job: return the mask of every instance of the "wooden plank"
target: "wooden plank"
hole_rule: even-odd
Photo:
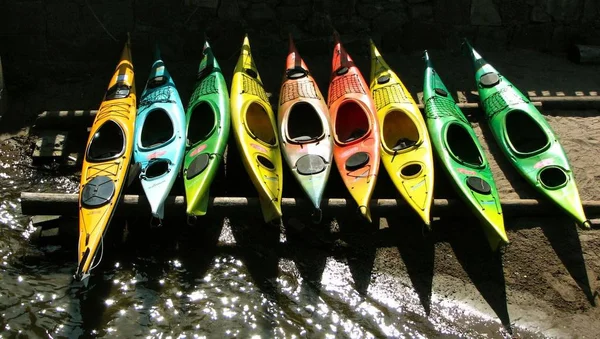
[[[72,194],[27,192],[21,192],[21,207],[23,215],[52,215],[77,216],[78,210],[78,194]],[[505,200],[501,202],[505,216],[547,216],[562,215],[561,211],[550,202],[531,199],[517,199],[515,200]],[[212,197],[209,203],[209,213],[219,215],[231,214],[234,210],[236,214],[244,213],[261,214],[258,198],[234,197]],[[122,216],[150,214],[150,207],[144,195],[124,195],[115,214]],[[371,204],[372,212],[381,215],[389,214],[398,215],[413,215],[412,211],[403,200],[389,199],[372,199]],[[464,215],[467,207],[459,200],[435,199],[432,208],[432,216],[456,216]],[[345,214],[355,209],[355,203],[342,198],[332,198],[323,200],[322,207],[324,214],[336,215]],[[282,209],[285,214],[309,214],[312,209],[311,203],[304,199],[282,198]],[[185,198],[181,196],[169,196],[165,204],[165,212],[167,216],[185,216]],[[588,218],[600,217],[600,201],[584,201],[583,206]]]

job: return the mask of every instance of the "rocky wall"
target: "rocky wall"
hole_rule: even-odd
[[[458,49],[463,36],[469,38],[481,49],[527,48],[560,53],[572,42],[600,44],[600,1],[594,0],[282,0],[187,0],[169,1],[145,0],[0,0],[0,53],[8,71],[31,65],[70,65],[60,69],[67,73],[80,65],[103,60],[114,62],[116,52],[121,48],[126,32],[131,32],[132,41],[139,48],[149,48],[158,38],[165,54],[172,60],[197,59],[205,33],[210,38],[219,56],[229,56],[237,52],[244,32],[250,33],[254,53],[285,54],[285,42],[289,31],[293,34],[304,55],[329,55],[331,46],[331,33],[334,28],[339,31],[346,45],[356,53],[366,52],[368,38],[372,38],[383,51],[403,50],[410,51],[441,48]]]

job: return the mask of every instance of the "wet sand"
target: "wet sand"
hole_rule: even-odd
[[[507,218],[505,222],[510,243],[500,255],[490,253],[486,240],[477,223],[472,218],[440,220],[433,223],[433,232],[424,236],[417,219],[391,217],[369,226],[350,220],[340,220],[332,233],[326,225],[314,226],[307,223],[284,220],[287,241],[308,252],[317,247],[334,256],[341,253],[349,265],[356,290],[365,292],[386,271],[407,288],[400,293],[416,293],[417,299],[407,299],[408,307],[436,319],[467,317],[474,313],[498,323],[497,331],[477,328],[482,323],[465,321],[463,334],[501,336],[508,334],[499,327],[514,327],[514,336],[529,337],[595,337],[600,331],[600,311],[597,306],[600,276],[600,230],[579,230],[568,217]],[[113,62],[100,65],[91,65],[86,75],[74,75],[71,81],[59,82],[45,78],[8,85],[11,100],[9,113],[4,117],[0,128],[4,139],[31,124],[34,116],[43,110],[66,109],[93,109],[98,106],[110,73],[114,67]],[[523,92],[574,95],[578,92],[591,96],[600,91],[600,66],[583,66],[572,64],[562,56],[515,50],[499,53],[482,52],[483,56]],[[571,163],[582,200],[600,200],[600,155],[600,111],[546,111],[545,116],[559,137]],[[493,140],[487,125],[477,116],[470,116],[486,150],[502,199],[533,198],[539,197],[503,157]],[[430,51],[434,65],[449,89],[468,93],[474,90],[473,72],[468,58],[456,53]],[[415,97],[422,87],[423,65],[418,54],[396,54],[384,55]],[[283,69],[282,54],[256,53],[258,68],[275,105]],[[197,61],[171,62],[166,58],[167,66],[174,77],[185,103],[189,99]],[[329,57],[306,54],[305,59],[323,91],[327,88]],[[134,51],[138,89],[146,78],[150,64],[141,51]],[[221,177],[216,184],[216,192],[231,195],[253,191],[247,182],[233,188]],[[436,197],[454,197],[445,177],[439,174],[436,179]],[[327,194],[332,197],[344,196],[345,192],[339,178],[333,172]],[[237,54],[218,55],[229,82]],[[382,173],[375,197],[395,196],[386,177]],[[368,74],[368,55],[348,48],[363,73]],[[287,174],[283,195],[292,197],[302,194]],[[233,159],[228,165],[229,176],[244,175]],[[299,273],[310,276],[319,274],[306,268]],[[246,229],[233,219],[231,229]],[[278,249],[260,249],[265,252],[280,254]],[[307,258],[309,268],[314,262]],[[17,138],[18,145],[24,138]]]

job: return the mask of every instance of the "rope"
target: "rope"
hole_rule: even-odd
[[[107,34],[110,38],[116,42],[118,42],[118,41],[108,30],[103,24],[96,14],[95,12],[89,3],[88,0],[85,0],[85,2],[87,6],[91,12],[93,16],[94,16],[98,23]]]
[[[91,267],[90,267],[89,271],[90,271],[96,268],[100,263],[103,257],[103,248],[104,250],[103,239],[104,235],[102,235],[101,238],[101,250],[100,257],[96,264]]]

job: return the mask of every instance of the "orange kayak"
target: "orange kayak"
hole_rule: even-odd
[[[334,139],[334,158],[343,181],[352,196],[357,203],[361,214],[371,223],[369,204],[376,182],[380,161],[380,136],[375,105],[366,82],[350,56],[343,47],[336,32],[332,64],[332,71],[328,95],[328,104]]]

